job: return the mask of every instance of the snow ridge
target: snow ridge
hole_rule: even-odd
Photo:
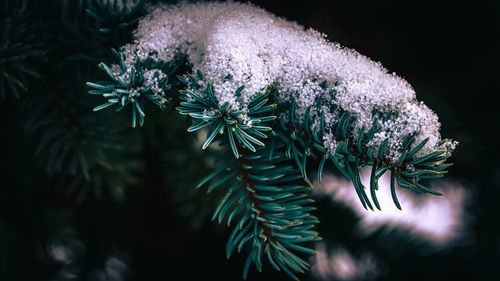
[[[158,61],[172,61],[178,53],[186,54],[195,71],[200,70],[207,81],[212,82],[220,107],[227,102],[231,110],[245,110],[251,98],[263,91],[270,85],[276,85],[279,95],[276,99],[279,104],[293,100],[297,102],[296,115],[299,121],[307,108],[314,105],[320,95],[323,101],[321,108],[312,107],[312,126],[318,126],[320,113],[324,111],[327,127],[327,134],[323,136],[324,146],[331,152],[335,151],[337,143],[332,130],[339,121],[341,112],[347,112],[354,118],[350,134],[355,141],[361,129],[368,132],[377,116],[375,112],[383,113],[396,112],[389,120],[377,119],[379,130],[366,146],[373,146],[375,156],[382,141],[389,139],[385,155],[390,162],[395,163],[401,154],[401,140],[406,134],[418,132],[413,147],[425,139],[430,139],[417,156],[425,155],[439,149],[450,154],[458,143],[450,140],[441,141],[440,126],[437,115],[423,103],[417,101],[415,92],[408,82],[394,74],[389,73],[380,63],[375,62],[353,50],[345,48],[336,43],[330,42],[319,32],[278,17],[254,5],[231,2],[214,2],[209,3],[184,3],[149,7],[149,14],[140,21],[133,42],[124,46],[125,64],[128,69],[139,59],[151,58]],[[237,97],[234,92],[242,85],[246,86]]]

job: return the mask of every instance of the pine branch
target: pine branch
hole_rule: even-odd
[[[115,111],[120,111],[130,104],[132,108],[132,127],[136,127],[137,122],[142,127],[145,119],[145,108],[148,103],[152,103],[162,108],[168,100],[168,98],[165,92],[172,88],[172,85],[177,85],[176,82],[170,82],[171,78],[182,65],[184,60],[180,58],[167,63],[163,62],[156,62],[150,58],[138,61],[131,67],[127,68],[124,63],[124,55],[113,50],[115,54],[120,60],[120,66],[113,69],[100,62],[99,67],[111,78],[111,82],[105,81],[93,83],[94,82],[87,82],[88,86],[94,89],[89,91],[89,94],[96,95],[101,95],[105,98],[107,98],[107,102],[94,108],[95,112],[111,106],[119,106]]]
[[[440,137],[437,116],[428,108],[416,100],[413,90],[406,82],[365,57],[327,41],[321,34],[305,31],[299,27],[274,24],[279,19],[253,6],[235,3],[214,3],[209,4],[183,4],[166,7],[160,6],[140,23],[134,43],[121,48],[119,63],[111,66],[100,65],[112,81],[86,84],[94,89],[88,92],[111,99],[94,110],[118,105],[118,112],[128,104],[132,105],[132,125],[144,123],[144,105],[150,102],[162,108],[169,100],[165,91],[183,84],[177,109],[181,115],[190,117],[193,122],[187,132],[206,130],[207,134],[202,150],[218,140],[227,153],[214,172],[205,178],[200,185],[210,182],[208,191],[232,183],[216,210],[213,218],[222,222],[226,216],[228,224],[241,212],[241,217],[228,242],[227,255],[249,243],[250,253],[244,267],[244,278],[252,262],[260,271],[263,252],[267,253],[270,264],[295,278],[294,272],[301,272],[308,267],[303,260],[290,253],[286,248],[309,253],[313,251],[294,243],[317,240],[317,235],[310,230],[317,221],[308,214],[312,207],[301,207],[311,203],[307,197],[307,185],[312,186],[307,169],[314,158],[318,163],[318,178],[320,182],[327,162],[331,162],[338,171],[352,182],[364,208],[380,208],[376,195],[379,177],[391,170],[391,190],[395,205],[400,208],[395,189],[396,184],[422,193],[440,194],[423,185],[420,180],[442,177],[450,165],[445,162],[457,143]],[[372,166],[370,184],[368,188],[361,183],[360,172],[364,166]],[[151,79],[145,76],[148,71],[159,73]],[[211,16],[216,19],[204,24]],[[218,9],[225,11],[217,14]]]
[[[215,141],[217,136],[228,132],[223,144],[230,147],[232,155],[225,155],[218,168],[200,182],[199,187],[211,181],[207,192],[227,183],[230,187],[218,206],[212,218],[222,222],[226,215],[228,227],[236,215],[242,212],[242,217],[236,225],[229,239],[226,249],[228,258],[236,248],[240,251],[243,245],[248,242],[252,246],[243,271],[243,277],[246,278],[251,262],[256,265],[257,270],[262,271],[261,256],[266,255],[270,263],[275,269],[284,271],[293,278],[297,279],[293,272],[304,272],[308,267],[307,263],[289,250],[293,249],[300,252],[315,253],[312,249],[296,244],[318,240],[317,233],[311,230],[318,220],[307,212],[314,210],[314,207],[303,206],[315,202],[306,195],[311,186],[303,186],[302,177],[283,152],[284,144],[274,142],[272,146],[267,146],[257,138],[267,139],[269,137],[263,132],[270,132],[271,128],[266,124],[277,118],[274,114],[277,104],[267,104],[269,96],[275,94],[276,88],[271,86],[264,92],[258,95],[250,102],[246,112],[230,110],[228,102],[220,107],[217,99],[213,93],[213,86],[205,81],[202,74],[199,70],[195,76],[178,77],[188,88],[180,91],[181,97],[180,105],[177,109],[181,115],[188,115],[196,121],[187,131],[192,132],[209,127],[202,149],[206,148]],[[243,86],[236,90],[241,91]],[[252,121],[250,126],[248,120]]]
[[[261,147],[266,145],[259,138],[268,138],[265,133],[273,129],[265,124],[276,119],[274,112],[277,104],[267,104],[268,98],[276,89],[272,86],[249,102],[248,111],[236,110],[231,110],[228,102],[220,107],[217,99],[214,94],[214,89],[212,84],[205,81],[201,71],[197,71],[196,77],[188,74],[186,79],[181,77],[178,79],[189,88],[181,91],[181,100],[180,105],[177,109],[181,115],[188,115],[197,121],[188,128],[188,132],[194,132],[200,129],[210,126],[205,143],[203,144],[202,149],[206,149],[215,139],[218,134],[223,134],[227,132],[229,144],[235,157],[239,159],[240,153],[237,149],[238,145],[254,152],[256,151],[254,144]],[[245,86],[240,86],[235,92],[240,92]]]
[[[395,205],[401,209],[395,191],[395,183],[404,188],[409,188],[423,193],[440,194],[419,183],[420,179],[426,178],[441,177],[449,165],[444,162],[449,156],[445,151],[436,151],[423,156],[416,156],[428,140],[426,139],[412,148],[418,132],[408,135],[401,140],[401,155],[397,163],[392,163],[384,152],[387,141],[383,142],[376,153],[373,146],[367,145],[380,130],[376,121],[380,118],[386,121],[397,115],[393,112],[374,114],[373,125],[366,133],[362,130],[356,138],[352,137],[353,128],[351,119],[348,112],[337,109],[340,115],[338,123],[329,125],[334,126],[335,136],[339,143],[334,152],[326,148],[322,140],[326,134],[326,127],[324,113],[314,119],[310,114],[313,107],[307,109],[302,120],[295,115],[296,109],[295,101],[277,104],[268,102],[280,94],[272,84],[265,92],[257,95],[249,102],[246,110],[232,110],[228,102],[222,105],[214,94],[216,90],[211,83],[206,81],[202,73],[198,70],[195,75],[178,76],[178,80],[188,88],[180,91],[180,104],[177,109],[181,115],[189,116],[195,121],[188,129],[189,133],[207,128],[206,139],[202,147],[204,149],[217,140],[217,136],[226,133],[227,139],[223,139],[223,146],[229,146],[236,159],[227,158],[219,168],[205,179],[202,183],[215,178],[209,187],[209,191],[224,183],[235,180],[239,174],[229,172],[234,170],[235,163],[245,166],[253,154],[262,161],[256,165],[263,170],[274,161],[274,157],[294,160],[294,170],[296,175],[285,175],[291,179],[301,178],[311,187],[307,172],[307,157],[319,158],[318,177],[320,181],[327,160],[330,160],[340,173],[353,182],[356,191],[364,207],[374,210],[365,188],[361,182],[360,172],[363,167],[372,166],[369,191],[375,207],[381,209],[375,194],[378,187],[378,179],[387,171],[391,171],[392,175],[391,189]],[[217,208],[214,218],[219,217],[219,223],[230,209],[238,213],[245,207],[234,207],[235,202],[244,200],[245,192],[234,192],[242,186],[237,184],[230,189]],[[300,272],[307,266],[299,261],[292,262],[296,257],[285,258],[276,253],[273,257],[271,248],[270,263],[283,270],[295,279],[293,272]],[[243,244],[254,237],[268,237],[268,235],[259,236],[250,232],[250,224],[246,222],[239,224],[242,235],[235,229],[228,243],[229,248],[234,247],[232,240]],[[244,278],[251,263],[256,263],[257,269],[261,269],[259,241],[256,241],[244,266]],[[279,176],[280,169],[272,169],[258,180]],[[315,105],[315,112],[321,112],[323,99],[319,97]],[[258,213],[259,209],[255,208],[256,201],[248,194],[245,200],[254,204],[252,211]],[[282,237],[298,237],[283,230]],[[293,244],[294,249],[310,250]],[[244,175],[249,172],[244,169],[239,172]],[[281,210],[274,205],[270,210]],[[265,132],[272,132],[272,139]],[[282,148],[282,154],[274,154]],[[263,228],[256,227],[264,234]],[[271,183],[263,183],[264,188]],[[236,90],[241,92],[243,85]],[[110,101],[109,106],[117,103]],[[251,187],[250,192],[257,190]],[[272,204],[280,204],[279,200]],[[242,175],[239,180],[246,178]],[[111,89],[102,89],[103,92]]]
[[[381,131],[376,122],[379,118],[386,122],[398,114],[391,112],[374,114],[375,118],[372,126],[366,134],[362,129],[356,139],[349,134],[353,132],[352,119],[348,112],[338,109],[339,114],[338,123],[332,124],[335,128],[335,135],[339,143],[335,151],[330,151],[324,147],[322,140],[326,134],[325,118],[322,111],[317,127],[312,125],[314,121],[310,114],[311,107],[307,109],[302,120],[297,120],[294,115],[296,104],[292,100],[288,113],[282,113],[279,120],[281,130],[279,136],[288,143],[286,151],[289,157],[294,159],[305,180],[309,182],[306,169],[307,158],[315,151],[320,155],[320,159],[318,171],[318,181],[322,183],[322,175],[327,159],[331,162],[343,176],[352,181],[361,202],[365,208],[374,209],[366,193],[366,187],[361,183],[360,176],[361,169],[366,166],[372,166],[369,189],[372,200],[377,209],[381,209],[376,196],[376,190],[378,190],[378,181],[385,172],[390,171],[393,175],[393,181],[397,182],[400,187],[411,189],[419,192],[437,195],[442,195],[419,183],[421,179],[441,178],[448,172],[444,170],[453,164],[444,163],[449,156],[443,149],[421,156],[417,156],[419,151],[425,146],[429,139],[427,138],[412,147],[419,132],[410,133],[401,140],[401,155],[396,163],[391,162],[387,155],[386,150],[388,138],[382,143],[378,151],[374,152],[374,146],[367,145],[376,133]],[[393,202],[401,210],[394,188],[394,183],[392,186]],[[318,98],[314,106],[317,112],[321,107],[322,99]],[[438,146],[442,145],[447,140],[443,140]]]
[[[258,271],[262,271],[262,259],[267,258],[269,263],[277,270],[283,270],[292,278],[297,279],[293,272],[303,272],[309,268],[308,263],[297,255],[298,252],[311,254],[315,251],[302,244],[319,240],[318,233],[312,230],[318,220],[308,212],[316,209],[309,205],[315,201],[308,198],[308,191],[310,187],[303,185],[301,176],[282,151],[285,145],[277,145],[275,153],[271,156],[268,149],[259,148],[255,153],[249,152],[238,145],[239,158],[235,159],[229,149],[219,163],[219,168],[204,178],[198,186],[208,185],[208,192],[224,186],[228,186],[226,193],[215,210],[212,220],[216,220],[220,223],[225,221],[229,227],[232,222],[236,222],[227,244],[226,251],[228,259],[235,251],[240,252],[245,245],[249,246],[249,254],[244,266],[243,277],[246,279],[250,265],[254,263]]]

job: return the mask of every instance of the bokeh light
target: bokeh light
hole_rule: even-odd
[[[470,219],[467,214],[466,209],[470,196],[467,190],[457,181],[440,179],[430,184],[431,188],[444,194],[444,196],[436,196],[425,194],[419,194],[408,189],[397,188],[398,199],[402,207],[402,210],[397,209],[392,199],[390,191],[390,173],[387,173],[379,179],[379,188],[376,194],[381,207],[382,211],[377,210],[373,211],[364,209],[352,185],[349,181],[330,175],[326,177],[324,184],[314,189],[315,194],[327,194],[331,196],[332,200],[350,207],[360,217],[359,230],[360,235],[368,235],[384,226],[385,231],[398,230],[404,230],[414,237],[423,239],[430,242],[435,247],[448,247],[452,242],[460,240],[467,232],[466,228]],[[361,180],[365,186],[369,186],[370,168],[362,170]]]

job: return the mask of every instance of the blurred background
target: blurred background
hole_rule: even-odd
[[[186,122],[171,109],[152,111],[143,128],[131,130],[128,113],[90,112],[101,100],[88,95],[85,82],[101,77],[97,65],[100,61],[115,62],[109,50],[129,41],[134,25],[132,8],[126,16],[89,15],[85,9],[95,7],[98,1],[88,0],[20,1],[0,0],[0,119],[2,123],[0,143],[0,280],[234,280],[240,280],[245,257],[242,253],[226,260],[224,249],[230,229],[210,222],[211,211],[220,194],[208,194],[193,187],[210,169],[211,151],[200,151],[196,138],[185,133]],[[326,34],[328,38],[382,63],[389,70],[405,78],[416,89],[417,97],[437,113],[442,124],[441,135],[461,142],[451,159],[454,163],[445,179],[432,182],[431,186],[445,194],[440,197],[400,192],[403,211],[397,211],[390,200],[381,195],[382,211],[373,212],[362,209],[351,186],[333,172],[322,185],[316,184],[313,194],[317,201],[320,235],[325,239],[315,246],[319,254],[311,258],[311,270],[299,278],[308,280],[500,280],[500,209],[500,166],[498,162],[497,132],[500,122],[497,103],[500,57],[500,1],[455,2],[351,1],[274,1],[249,1],[278,15]],[[247,280],[290,280],[286,275],[267,266],[261,274],[252,269]],[[118,27],[117,22],[130,23]]]

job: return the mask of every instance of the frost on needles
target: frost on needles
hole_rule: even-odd
[[[307,228],[297,230],[295,223],[307,221],[308,213],[285,210],[306,204],[302,188],[292,189],[287,181],[295,180],[294,172],[285,167],[292,165],[300,174],[303,186],[310,183],[306,169],[308,158],[319,160],[319,181],[327,161],[352,182],[364,206],[373,209],[372,203],[380,209],[376,196],[378,178],[387,171],[391,171],[393,200],[399,208],[395,186],[436,194],[421,183],[421,179],[442,177],[449,164],[445,163],[458,142],[440,138],[438,116],[422,102],[417,101],[415,91],[406,81],[365,56],[327,40],[324,34],[278,17],[253,5],[230,2],[216,2],[150,6],[147,15],[140,20],[132,42],[122,47],[118,54],[119,62],[113,65],[99,64],[112,79],[106,82],[88,83],[92,94],[102,95],[109,100],[94,110],[116,105],[119,111],[131,104],[133,125],[144,122],[146,104],[152,103],[162,107],[169,102],[176,102],[180,113],[191,117],[194,121],[188,132],[207,128],[207,137],[203,149],[219,138],[233,159],[226,159],[216,171],[203,180],[202,184],[210,182],[209,190],[227,184],[231,186],[215,212],[221,222],[227,214],[229,223],[238,214],[248,221],[239,221],[228,244],[230,248],[253,239],[249,257],[245,266],[245,275],[251,262],[260,268],[260,255],[267,255],[272,266],[290,274],[307,268],[303,260],[289,252],[287,248],[301,252],[312,252],[307,248],[296,244],[316,240],[318,236]],[[366,189],[359,178],[360,168],[372,165],[371,185]],[[180,100],[172,92],[176,87],[181,89]],[[285,180],[277,180],[279,175],[289,177]],[[250,192],[236,192],[240,187]],[[371,201],[364,190],[370,190]],[[281,162],[287,159],[291,162],[285,165]],[[251,220],[256,226],[247,227]],[[249,204],[238,206],[242,200]]]
[[[392,118],[377,121],[380,129],[366,146],[376,145],[372,153],[376,154],[384,139],[389,139],[386,152],[394,164],[401,153],[400,140],[409,133],[419,132],[414,145],[429,137],[428,142],[418,155],[423,155],[441,148],[450,154],[456,143],[448,140],[442,143],[439,131],[440,124],[435,113],[422,103],[417,101],[413,88],[404,80],[394,74],[389,74],[385,68],[353,50],[341,47],[338,43],[328,42],[323,34],[275,16],[253,5],[237,3],[201,3],[151,7],[150,13],[141,20],[133,42],[122,47],[126,71],[122,73],[119,65],[113,65],[112,72],[130,84],[130,73],[136,61],[151,59],[156,62],[170,62],[180,54],[185,54],[193,72],[200,70],[208,81],[212,83],[219,106],[229,103],[229,108],[236,110],[246,110],[250,100],[271,85],[277,86],[278,94],[275,98],[277,103],[287,102],[293,100],[297,102],[296,117],[299,121],[309,105],[314,106],[316,99],[321,96],[324,101],[322,106],[311,111],[312,127],[319,127],[321,111],[325,113],[327,132],[323,137],[323,145],[333,152],[338,145],[333,133],[335,125],[340,119],[340,111],[347,111],[355,120],[351,129],[353,141],[359,136],[360,130],[369,131],[375,116],[390,112],[399,113]],[[161,87],[148,76],[155,94],[161,94]],[[236,91],[241,85],[245,87],[237,96]],[[158,72],[160,82],[163,74]]]

